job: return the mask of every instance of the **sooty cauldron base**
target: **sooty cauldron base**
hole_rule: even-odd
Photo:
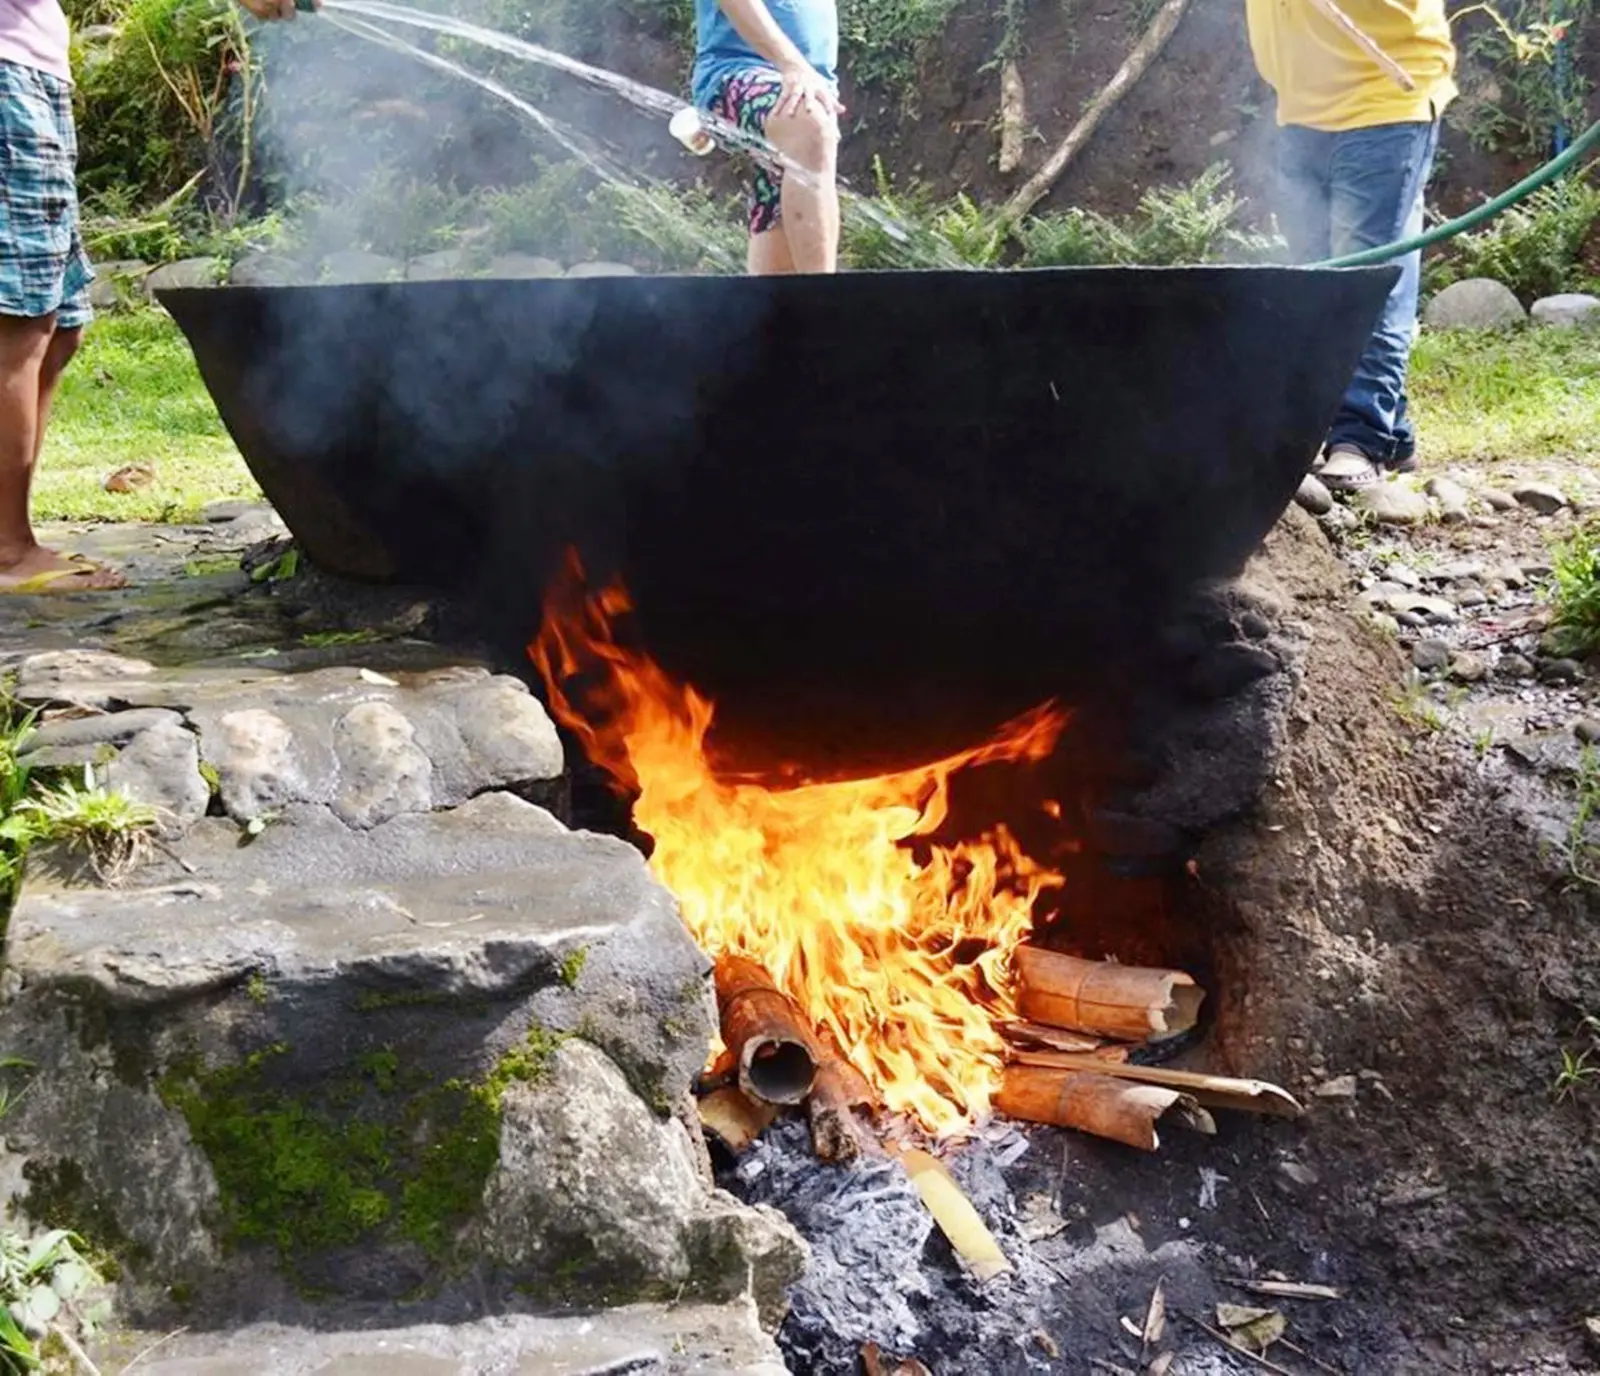
[[[1044,696],[1068,696],[1194,582],[1237,570],[1292,497],[1391,285],[1394,269],[1194,268],[847,274],[830,278],[626,278],[175,290],[160,295],[192,344],[207,386],[251,469],[312,560],[332,573],[466,590],[495,617],[507,641],[530,638],[566,549],[578,549],[594,584],[621,578],[637,602],[640,640],[668,671],[716,699],[725,731],[803,758],[828,720],[840,759],[865,749],[922,758],[958,746]],[[792,702],[809,707],[795,732]]]

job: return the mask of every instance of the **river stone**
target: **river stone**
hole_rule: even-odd
[[[132,1333],[90,1344],[89,1355],[106,1372],[126,1370],[133,1355],[149,1350],[136,1369],[145,1376],[432,1376],[659,1376],[785,1376],[786,1369],[775,1343],[762,1330],[751,1302],[745,1300],[716,1305],[695,1303],[640,1305],[569,1315],[506,1314],[464,1323],[413,1319],[409,1328],[374,1328],[370,1316],[352,1312],[342,1328],[334,1315],[311,1329],[263,1323],[228,1332],[199,1331]]]
[[[1441,519],[1452,523],[1466,520],[1470,514],[1470,495],[1461,485],[1446,477],[1436,477],[1428,480],[1425,491],[1438,503]]]
[[[209,287],[217,286],[224,278],[227,266],[221,258],[206,256],[185,259],[157,267],[144,278],[146,292],[152,296],[163,290]]]
[[[18,751],[19,759],[30,767],[62,768],[99,762],[103,751],[125,745],[141,732],[162,724],[181,726],[182,718],[178,713],[162,708],[146,708],[51,720],[35,726],[24,739]]]
[[[1568,498],[1561,490],[1552,484],[1541,482],[1525,482],[1512,489],[1512,495],[1518,503],[1543,516],[1553,515],[1568,505]]]
[[[1528,316],[1514,293],[1502,283],[1489,278],[1474,278],[1455,283],[1445,288],[1429,301],[1423,313],[1423,321],[1428,328],[1440,330],[1461,329],[1486,330],[1506,328],[1523,323]]]
[[[1460,651],[1450,661],[1450,677],[1458,682],[1470,684],[1481,682],[1489,675],[1489,665],[1487,659],[1481,654],[1470,651]]]
[[[406,812],[430,811],[433,799],[431,759],[416,745],[416,729],[404,714],[388,702],[378,700],[358,704],[340,718],[334,729],[334,746],[339,768],[339,790],[332,805],[336,814],[350,826],[368,828]]]
[[[97,311],[111,310],[122,304],[125,297],[135,297],[150,270],[149,265],[141,260],[115,260],[94,265],[95,276],[90,288],[90,305]]]
[[[1530,312],[1533,323],[1544,326],[1569,327],[1582,325],[1593,326],[1600,323],[1600,298],[1586,293],[1561,293],[1535,301]]]
[[[155,809],[158,833],[169,840],[180,837],[207,812],[211,794],[209,786],[200,771],[199,741],[195,734],[174,721],[162,721],[137,734],[108,766],[106,785],[135,802]]]
[[[418,256],[407,264],[405,274],[408,280],[446,280],[464,277],[469,272],[467,256],[461,249],[446,249]]]
[[[493,258],[486,267],[486,276],[492,279],[533,279],[562,277],[566,271],[560,263],[550,258],[520,253],[507,253]]]
[[[246,1189],[270,1189],[280,1168],[257,1162],[239,1187],[239,1162],[207,1156],[207,1138],[170,1102],[175,1083],[206,1104],[219,1095],[268,1095],[324,1129],[294,1136],[306,1152],[358,1122],[393,1132],[376,1187],[395,1201],[419,1165],[397,1165],[458,1121],[452,1100],[434,1098],[451,1084],[487,1084],[508,1065],[538,1067],[556,1038],[576,1032],[608,1057],[601,1096],[612,1103],[624,1081],[639,1099],[627,1121],[634,1132],[683,1104],[716,1027],[707,962],[637,851],[617,839],[568,831],[544,810],[500,792],[446,811],[406,815],[354,832],[327,809],[296,804],[246,845],[232,820],[206,816],[112,891],[98,886],[73,854],[45,845],[32,850],[9,930],[7,999],[0,1007],[0,1046],[31,1063],[30,1084],[4,1125],[9,1149],[47,1173],[68,1168],[80,1180],[84,1208],[147,1253],[140,1285],[190,1285],[237,1307],[266,1302],[266,1279],[287,1269],[299,1286],[368,1300],[397,1299],[449,1273],[398,1232],[397,1214],[360,1214],[359,1245],[301,1244],[288,1260],[229,1232]],[[688,1237],[731,1267],[725,1210],[685,1168],[698,1200],[653,1206],[689,1218]],[[451,1248],[484,1220],[472,1202],[440,1222],[439,1242]],[[364,1067],[386,1055],[407,1088],[387,1098]],[[508,1287],[548,1282],[544,1270],[517,1271],[510,1253],[499,1277]],[[612,1192],[644,1211],[639,1182],[614,1179],[592,1197]],[[664,1286],[615,1275],[617,1301]],[[589,1074],[600,1061],[577,1050],[571,1075]],[[688,1251],[687,1274],[706,1276],[710,1261]],[[676,1167],[651,1182],[676,1190],[686,1178]],[[235,1134],[266,1152],[276,1139]]]
[[[1432,513],[1427,496],[1408,485],[1394,480],[1381,480],[1357,490],[1351,496],[1351,507],[1381,525],[1408,526],[1425,522]]]
[[[613,262],[597,261],[586,263],[575,264],[568,269],[565,275],[569,278],[586,278],[632,276],[638,275],[636,269],[627,265]]]
[[[1296,500],[1302,508],[1317,516],[1326,515],[1332,508],[1334,504],[1332,495],[1324,483],[1315,474],[1307,474],[1301,481],[1296,494]]]
[[[340,250],[328,255],[321,263],[321,280],[329,284],[351,284],[380,282],[398,279],[404,274],[404,265],[397,259],[358,250]]]
[[[728,1298],[745,1291],[749,1269],[758,1259],[768,1273],[754,1289],[778,1296],[805,1271],[806,1247],[781,1216],[769,1210],[755,1216],[766,1235],[748,1257],[740,1247],[706,1246],[698,1232],[710,1196],[698,1177],[687,1131],[678,1120],[658,1121],[632,1091],[620,1070],[597,1049],[577,1040],[556,1051],[545,1083],[511,1086],[504,1099],[499,1163],[487,1186],[476,1250],[496,1265],[526,1278],[537,1294],[541,1277],[552,1299],[604,1295],[620,1288],[626,1293]],[[731,1197],[723,1196],[718,1214],[733,1216]]]
[[[221,800],[229,816],[241,822],[255,821],[294,801],[308,800],[326,790],[314,787],[315,766],[306,760],[304,732],[298,737],[281,715],[263,708],[249,708],[221,714],[213,726],[202,727],[206,761],[216,772]],[[331,768],[325,768],[319,777],[332,778]]]
[[[271,287],[295,284],[302,278],[302,268],[291,259],[264,252],[252,252],[241,257],[233,266],[229,275],[229,284],[244,287]]]
[[[26,657],[18,665],[12,691],[17,700],[27,706],[59,704],[105,710],[117,699],[119,689],[130,681],[142,679],[155,673],[154,666],[145,661],[96,650],[70,649],[43,652]]]
[[[1424,639],[1418,641],[1411,651],[1412,664],[1419,670],[1428,671],[1442,670],[1449,665],[1451,657],[1451,648],[1446,642],[1435,639]]]

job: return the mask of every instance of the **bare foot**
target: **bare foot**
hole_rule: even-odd
[[[0,564],[0,594],[75,593],[118,589],[126,586],[126,579],[115,570],[96,565],[80,556],[68,555],[37,545],[20,559]]]

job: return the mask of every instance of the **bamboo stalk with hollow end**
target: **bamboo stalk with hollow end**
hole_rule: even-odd
[[[1173,1089],[1121,1080],[1100,1074],[1021,1065],[1008,1066],[995,1105],[999,1111],[1013,1118],[1078,1130],[1151,1152],[1159,1149],[1158,1123],[1169,1115],[1202,1131],[1215,1132],[1214,1124],[1191,1097]]]
[[[1158,1041],[1193,1029],[1205,994],[1188,975],[1178,971],[1141,968],[1087,960],[1038,947],[1023,945],[1013,955],[1019,983],[1018,1006],[1025,1020],[1130,1041]]]
[[[808,1022],[789,996],[780,991],[759,964],[743,956],[723,956],[716,962],[714,974],[722,1037],[735,1062],[739,1089],[750,1098],[782,1106],[802,1103],[810,1092],[817,1073],[817,1043]]]
[[[1203,1107],[1228,1109],[1293,1119],[1302,1116],[1304,1109],[1294,1098],[1281,1088],[1265,1081],[1229,1077],[1150,1066],[1119,1064],[1093,1056],[1068,1053],[1013,1050],[1008,1057],[1013,1065],[1102,1075],[1175,1089],[1191,1096]]]

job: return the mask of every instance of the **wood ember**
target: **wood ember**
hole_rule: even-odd
[[[932,1376],[929,1368],[919,1360],[913,1357],[898,1358],[884,1353],[877,1343],[868,1343],[862,1348],[861,1356],[864,1376]]]
[[[1087,960],[1032,946],[1021,946],[1014,954],[1019,983],[1018,1005],[1025,1019],[1036,1023],[1136,1042],[1165,1040],[1193,1029],[1205,994],[1188,975],[1178,971],[1141,968]]]
[[[717,960],[714,973],[722,1035],[737,1068],[738,1088],[748,1097],[771,1104],[792,1105],[802,1103],[810,1092],[817,1073],[816,1041],[806,1019],[790,997],[778,989],[758,963],[740,956],[724,956]]]
[[[740,1153],[747,1149],[776,1118],[779,1110],[775,1105],[748,1097],[735,1086],[727,1085],[716,1089],[699,1100],[698,1106],[701,1123],[734,1153]]]
[[[841,1164],[856,1160],[871,1141],[855,1111],[875,1107],[876,1099],[868,1082],[849,1062],[836,1055],[825,1054],[816,1076],[807,1104],[813,1147],[818,1159]]]
[[[1302,1116],[1304,1109],[1292,1096],[1279,1087],[1264,1081],[1229,1077],[1150,1066],[1120,1064],[1091,1056],[1069,1053],[1015,1050],[1010,1053],[1013,1065],[1098,1074],[1174,1089],[1190,1096],[1203,1107],[1235,1110],[1294,1119]]]
[[[1158,1123],[1165,1119],[1184,1122],[1203,1131],[1214,1131],[1214,1124],[1191,1097],[1175,1089],[1117,1079],[1094,1072],[1015,1064],[1008,1067],[994,1105],[999,1111],[1014,1118],[1079,1130],[1150,1152],[1159,1149]]]

